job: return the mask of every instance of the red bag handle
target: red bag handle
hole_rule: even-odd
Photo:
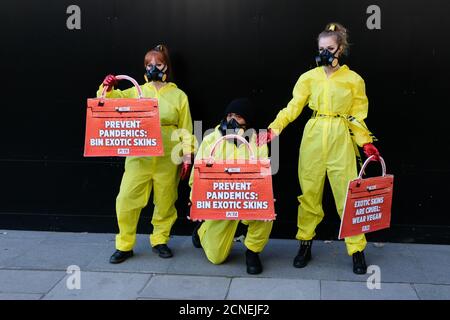
[[[217,140],[211,149],[211,151],[209,157],[208,163],[211,164],[214,162],[214,156],[213,158],[216,149],[219,144],[225,140],[237,139],[246,145],[250,152],[250,160],[254,160],[255,159],[254,152],[251,146],[246,139],[245,140],[242,136],[233,134],[223,136]]]
[[[121,80],[128,80],[133,83],[133,84],[136,88],[138,92],[139,99],[143,98],[142,93],[142,91],[139,85],[135,79],[129,76],[125,75],[118,75],[117,74],[116,79]],[[101,96],[102,99],[104,99],[106,95],[106,92],[109,87],[110,86],[104,86]]]
[[[370,163],[368,162],[374,161],[376,161],[372,159],[376,156],[373,155],[369,157],[368,157],[364,163],[361,169],[359,174],[358,179],[362,179],[363,174],[365,174],[364,171],[367,166]],[[380,155],[379,157],[382,167],[382,176],[384,177],[386,174],[386,166],[384,160]]]

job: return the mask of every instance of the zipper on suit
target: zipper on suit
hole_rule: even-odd
[[[322,155],[323,161],[326,161],[328,157],[328,133],[329,121],[328,117],[325,117],[322,122],[323,122],[322,135]],[[326,77],[325,85],[324,87],[325,113],[329,115],[329,105],[330,101],[329,96],[329,85],[330,87],[329,79],[330,78]]]

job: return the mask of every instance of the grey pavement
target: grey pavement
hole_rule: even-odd
[[[208,262],[202,250],[194,248],[189,236],[173,236],[169,243],[175,255],[170,259],[161,259],[151,251],[148,235],[138,235],[133,257],[121,264],[113,265],[107,261],[114,250],[115,234],[72,233],[0,230],[0,300],[65,300],[69,299],[96,300],[129,300],[307,300],[450,300],[450,245],[440,245],[385,243],[369,243],[365,251],[369,272],[365,275],[353,275],[351,257],[347,256],[344,241],[314,241],[311,260],[306,268],[296,269],[291,264],[298,248],[298,242],[294,240],[271,239],[260,256],[264,267],[263,274],[253,276],[246,273],[245,262],[245,246],[239,242],[235,243],[228,259],[224,264],[214,265]]]

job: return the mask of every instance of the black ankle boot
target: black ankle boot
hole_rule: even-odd
[[[159,257],[164,258],[169,258],[173,256],[173,255],[169,247],[165,244],[160,244],[153,247],[152,250],[154,253],[158,253]]]
[[[366,274],[367,270],[367,266],[365,260],[365,256],[363,251],[359,252],[359,251],[352,255],[353,263],[353,272],[356,274]]]
[[[304,240],[300,241],[300,247],[298,252],[295,258],[294,259],[294,264],[293,262],[294,267],[298,268],[302,268],[306,266],[309,260],[311,260],[311,252],[312,240],[308,240],[308,241]]]
[[[261,262],[258,253],[254,252],[249,249],[247,249],[246,253],[246,257],[247,273],[252,274],[260,274],[263,270]]]
[[[197,248],[201,248],[201,242],[198,233],[198,231],[201,226],[203,222],[199,222],[195,227],[192,234],[192,242],[194,247]]]
[[[110,258],[109,262],[113,264],[117,264],[122,262],[129,258],[129,257],[133,256],[133,252],[132,250],[128,251],[124,251],[116,250]]]

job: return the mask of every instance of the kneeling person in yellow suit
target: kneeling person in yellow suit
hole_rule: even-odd
[[[215,264],[221,264],[226,260],[230,253],[237,228],[240,222],[248,226],[248,228],[244,243],[247,248],[246,255],[247,272],[250,274],[258,274],[262,272],[262,265],[258,254],[263,250],[269,239],[273,223],[272,221],[206,220],[198,224],[195,229],[193,235],[193,245],[198,248],[202,247],[209,261]],[[200,146],[196,158],[203,159],[208,157],[215,142],[225,134],[236,133],[243,135],[244,131],[249,129],[253,122],[252,114],[252,105],[248,99],[242,98],[234,100],[228,105],[221,123],[213,132],[205,137]],[[250,154],[247,147],[242,143],[229,140],[222,143],[216,150],[214,157],[216,160],[239,159],[248,159]],[[257,150],[257,158],[268,158],[268,149],[266,145],[257,148],[256,141],[256,133],[249,136],[249,142],[253,150]],[[194,177],[194,169],[190,177],[189,184],[192,188]]]

